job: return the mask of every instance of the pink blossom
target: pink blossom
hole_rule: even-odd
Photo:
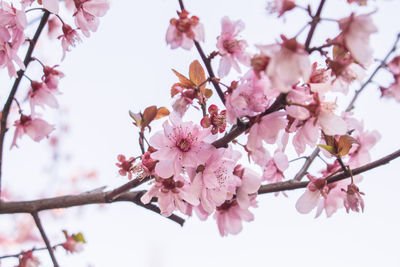
[[[344,205],[346,209],[347,214],[348,213],[350,209],[356,212],[360,212],[359,208],[360,206],[363,213],[364,209],[364,202],[361,196],[362,195],[364,195],[364,193],[359,191],[359,188],[354,184],[352,183],[348,185],[347,190],[348,191],[341,189],[346,193],[346,197],[344,201]]]
[[[286,93],[290,91],[294,85],[298,83],[300,78],[302,78],[304,83],[308,81],[311,73],[311,66],[308,54],[304,49],[304,47],[294,39],[287,39],[286,37],[282,36],[283,43],[264,46],[259,46],[262,52],[270,57],[270,59],[265,72],[272,82],[273,86],[282,92]]]
[[[68,252],[70,253],[74,253],[83,251],[83,246],[85,242],[86,242],[81,233],[78,234],[68,235],[67,231],[63,230],[66,240],[65,242],[61,244],[64,249]]]
[[[293,139],[293,144],[296,151],[298,155],[302,154],[305,150],[307,145],[310,147],[314,147],[317,142],[319,137],[320,131],[317,125],[316,126],[312,120],[307,120],[296,132],[296,133]]]
[[[16,143],[17,139],[21,138],[23,134],[27,134],[30,138],[36,142],[41,141],[44,137],[48,138],[49,134],[55,129],[54,126],[49,124],[45,121],[39,118],[33,118],[30,116],[26,116],[21,114],[20,120],[15,121],[14,125],[16,128],[11,146],[11,148],[15,146],[18,147]]]
[[[244,168],[240,165],[237,165],[235,168],[234,174],[239,177],[240,177],[241,181],[240,185],[237,189],[236,196],[236,200],[238,204],[242,209],[246,209],[250,207],[252,201],[256,196],[259,189],[261,185],[261,180],[260,175],[248,168]]]
[[[247,66],[249,65],[250,61],[249,55],[245,51],[247,46],[247,42],[243,40],[238,40],[236,39],[238,35],[244,28],[244,24],[241,20],[236,21],[232,21],[227,17],[223,17],[221,22],[222,26],[222,31],[221,35],[217,37],[217,45],[218,51],[221,56],[221,58],[218,71],[218,75],[222,78],[229,74],[231,67],[233,67],[236,71],[240,73],[241,71],[237,61]]]
[[[349,163],[350,167],[355,168],[359,167],[366,164],[370,162],[371,160],[370,152],[374,145],[380,140],[381,136],[376,130],[372,131],[365,131],[364,128],[363,123],[356,120],[352,118],[345,118],[349,125],[349,129],[353,131],[352,136],[358,141],[359,145],[353,146],[349,152],[349,158],[350,156]]]
[[[390,72],[392,72],[393,75],[396,76],[400,75],[400,56],[396,56],[398,57],[393,58],[387,65]]]
[[[28,94],[28,97],[31,109],[31,112],[34,116],[35,112],[35,106],[42,106],[40,107],[48,106],[52,108],[58,108],[59,106],[57,101],[53,94],[53,92],[47,87],[45,83],[37,82],[32,80],[31,84],[31,88]]]
[[[165,178],[156,177],[154,181],[151,189],[144,194],[141,198],[142,203],[146,204],[150,203],[151,199],[154,197],[158,197],[158,204],[161,211],[161,215],[169,217],[176,208],[186,215],[189,211],[189,204],[196,206],[200,204],[198,200],[190,191],[190,188],[188,182],[186,182],[182,176],[175,176],[174,178],[164,179]]]
[[[188,17],[189,13],[185,10],[181,11],[183,12],[178,12],[179,19],[174,18],[170,20],[170,24],[167,30],[166,37],[166,41],[168,45],[171,45],[171,49],[175,49],[181,46],[183,49],[190,50],[194,44],[193,40],[200,41],[204,41],[204,30],[203,25],[199,22],[199,18],[195,16]]]
[[[208,109],[208,112],[210,116],[207,115],[201,120],[200,125],[204,128],[208,128],[208,127],[212,126],[211,131],[212,134],[222,133],[225,131],[226,125],[226,110],[222,110],[219,114],[218,111],[218,107],[215,105],[210,105]]]
[[[400,102],[400,77],[399,77],[395,79],[395,81],[387,88],[381,87],[380,90],[381,88],[382,97],[389,98],[393,98],[398,102]]]
[[[274,157],[267,161],[265,165],[263,167],[262,165],[263,169],[262,181],[267,181],[271,183],[280,182],[282,181],[284,177],[283,173],[289,166],[289,162],[287,156],[282,151],[278,150],[274,152]]]
[[[18,47],[14,47],[9,43],[0,43],[0,67],[7,67],[9,76],[12,77],[16,77],[17,75],[16,70],[14,65],[14,61],[21,69],[25,69],[25,66],[21,59],[18,57],[17,53]]]
[[[255,71],[250,71],[238,82],[232,83],[231,87],[228,93],[225,97],[226,101],[227,115],[227,122],[232,124],[236,123],[237,118],[245,116],[254,116],[264,111],[269,106],[271,102],[279,93],[279,92],[271,88],[271,81],[263,74],[258,75]]]
[[[16,267],[38,267],[40,263],[40,262],[37,258],[33,256],[33,252],[31,251],[27,251],[29,252],[24,252],[19,258],[19,265]]]
[[[225,200],[232,198],[235,192],[236,186],[239,186],[241,182],[239,178],[233,173],[237,160],[241,157],[241,153],[234,151],[230,148],[227,149],[223,148],[210,150],[210,156],[206,162],[195,169],[195,168],[188,169],[189,176],[191,176],[192,183],[191,184],[191,192],[195,195],[197,199],[200,199],[200,204],[205,212],[212,213],[215,209],[215,207],[223,204]]]
[[[64,77],[64,74],[56,69],[57,66],[58,68],[58,65],[52,67],[46,66],[43,67],[43,71],[44,73],[42,77],[42,80],[50,90],[55,91],[57,90],[59,79]]]
[[[90,32],[96,32],[99,25],[99,17],[103,17],[107,12],[109,8],[109,4],[108,0],[74,0],[76,11],[74,15],[75,17],[75,24],[82,32],[86,37],[90,37]]]
[[[368,66],[372,61],[372,57],[373,51],[369,43],[369,39],[371,34],[377,32],[377,29],[373,22],[371,18],[371,13],[356,16],[352,13],[349,17],[339,20],[339,26],[342,31],[341,36],[339,36],[343,38],[343,44],[350,52],[353,58],[359,63],[364,66]]]
[[[219,231],[221,236],[225,236],[229,234],[238,234],[242,229],[242,221],[250,221],[254,220],[254,215],[247,209],[249,208],[244,209],[240,207],[236,200],[231,200],[224,203],[224,204],[218,207],[214,215],[215,220],[216,219]],[[256,200],[253,198],[250,205],[252,207],[256,207]]]
[[[127,160],[125,156],[120,154],[120,155],[117,156],[117,160],[120,162],[115,165],[120,168],[119,173],[121,176],[125,176],[128,175],[128,179],[131,180],[132,178],[132,174],[133,164],[135,160],[133,157],[131,157]]]
[[[246,147],[252,151],[256,150],[263,146],[263,141],[269,144],[274,144],[278,138],[278,134],[286,127],[287,123],[284,117],[286,113],[278,111],[266,115],[261,117],[260,122],[253,124],[250,130]]]
[[[270,13],[278,13],[278,17],[280,17],[286,12],[291,10],[296,7],[296,5],[293,0],[274,0],[270,2],[268,6],[268,9]]]
[[[168,178],[174,175],[178,175],[183,171],[182,167],[191,167],[196,168],[197,166],[205,163],[209,156],[211,145],[205,141],[210,134],[210,130],[203,129],[191,122],[183,122],[175,115],[170,116],[171,125],[166,121],[163,125],[165,131],[160,131],[151,137],[149,142],[157,151],[151,154],[152,159],[159,160],[155,168],[155,172],[160,176],[164,178]]]
[[[42,0],[42,4],[44,8],[51,12],[51,13],[58,14],[59,10],[59,1],[57,0]]]
[[[63,53],[62,60],[65,58],[66,52],[71,50],[71,47],[73,47],[77,44],[76,43],[81,41],[81,39],[77,31],[73,29],[68,25],[64,23],[62,27],[63,35],[58,36],[58,39],[61,39],[62,43]]]
[[[49,19],[47,24],[48,26],[48,35],[50,38],[54,38],[58,36],[59,30],[62,26],[62,24],[58,18],[59,17],[53,17]]]
[[[315,177],[308,174],[307,173],[307,177],[310,179],[310,183],[308,185],[306,190],[296,203],[296,208],[298,212],[304,214],[308,213],[316,207],[319,203],[322,197],[326,198],[329,192],[329,187],[325,178],[315,178]]]

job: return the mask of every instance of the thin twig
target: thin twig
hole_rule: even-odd
[[[15,254],[12,254],[8,255],[0,256],[0,259],[11,258],[17,258],[22,255],[26,253],[26,251],[18,253]],[[41,248],[33,248],[30,250],[28,251],[33,251],[31,252],[38,251],[47,250],[47,247],[43,247]],[[61,244],[54,245],[52,248],[53,250],[60,246],[62,246],[63,243],[59,243]]]
[[[294,180],[298,181],[302,181],[301,180],[307,172],[312,163],[319,153],[320,151],[319,147],[316,147],[310,156],[308,156],[306,161],[304,163],[302,167],[296,175],[295,174]]]
[[[284,191],[298,189],[307,187],[308,181],[301,182],[294,179],[284,182],[270,184],[261,186],[259,190],[258,189],[258,194],[263,194]],[[384,165],[388,163],[392,160],[400,157],[400,149],[382,158],[368,164],[362,166],[358,168],[353,169],[352,172],[353,175],[357,175],[365,172],[377,167]],[[328,183],[336,182],[351,177],[350,173],[346,172],[342,172],[342,173],[335,175],[328,179]]]
[[[310,44],[316,28],[318,24],[320,21],[320,16],[324,5],[326,0],[321,0],[321,1],[318,8],[316,13],[312,18],[310,30],[306,39],[305,46],[305,50],[309,53],[310,53],[309,48]]]
[[[358,91],[357,89],[351,101],[347,107],[345,111],[347,112],[351,111],[354,107],[354,104],[357,99],[359,96],[359,95],[366,87],[372,80],[377,73],[382,67],[386,66],[386,62],[392,53],[396,51],[397,47],[397,43],[399,42],[400,38],[400,33],[398,33],[396,37],[395,41],[392,47],[381,62],[376,68],[370,76],[363,84]]]
[[[141,178],[137,178],[111,191],[107,192],[106,197],[105,197],[107,202],[110,203],[114,201],[116,199],[121,195],[126,192],[148,181],[153,177],[150,176],[146,176],[148,177]]]
[[[19,70],[17,73],[17,77],[14,83],[7,100],[2,110],[2,114],[0,124],[0,197],[1,195],[1,188],[2,170],[4,142],[6,131],[7,133],[7,119],[10,111],[11,105],[25,71],[29,64],[32,60],[33,51],[42,31],[46,24],[49,18],[50,12],[45,11],[42,17],[38,27],[30,43],[24,60],[25,70]]]
[[[47,236],[42,225],[39,217],[37,212],[33,212],[32,215],[36,224],[45,243],[48,251],[52,260],[54,267],[59,267],[59,266],[55,257],[53,249]]]

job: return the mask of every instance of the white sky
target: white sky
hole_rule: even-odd
[[[398,205],[397,190],[400,186],[398,161],[365,174],[359,189],[365,193],[366,208],[364,214],[348,213],[341,209],[329,219],[324,215],[314,220],[314,212],[308,215],[300,215],[293,206],[303,190],[288,192],[289,198],[277,197],[272,194],[259,196],[259,209],[253,209],[255,221],[244,224],[244,229],[239,235],[220,238],[214,219],[209,218],[207,222],[201,222],[195,217],[188,220],[183,228],[159,215],[129,203],[113,204],[106,208],[90,207],[65,210],[66,217],[43,216],[42,220],[49,236],[55,241],[62,240],[61,229],[67,229],[70,233],[82,231],[88,242],[83,253],[66,257],[61,249],[55,254],[63,266],[152,266],[156,267],[169,266],[325,266],[399,266],[400,215]],[[78,171],[96,169],[99,174],[99,182],[83,182],[84,190],[106,185],[115,186],[126,181],[118,175],[115,165],[117,154],[134,155],[139,154],[136,129],[131,125],[128,110],[136,112],[150,105],[169,106],[169,91],[176,78],[169,69],[173,68],[186,75],[191,60],[200,59],[196,51],[170,50],[165,43],[165,34],[170,18],[175,16],[178,5],[177,1],[155,0],[151,1],[112,1],[109,13],[102,19],[99,30],[68,53],[60,68],[66,75],[59,85],[63,95],[58,97],[60,103],[67,111],[60,116],[68,123],[70,131],[62,140],[62,150],[71,156],[71,160],[53,167],[52,176],[42,174],[44,169],[52,166],[47,145],[34,143],[26,137],[20,141],[20,149],[5,150],[4,185],[22,199],[32,199],[45,190],[45,196],[53,196],[60,192],[69,193],[70,188],[65,179]],[[204,0],[200,1],[186,1],[186,9],[200,17],[206,29],[206,43],[202,46],[207,53],[215,49],[216,37],[220,31],[220,19],[226,15],[233,19],[242,19],[247,25],[242,35],[251,45],[272,43],[282,33],[292,36],[302,26],[305,18],[303,11],[288,13],[285,25],[268,16],[265,10],[266,1]],[[373,86],[369,86],[357,102],[356,117],[364,119],[366,129],[377,129],[383,136],[372,152],[372,158],[376,159],[399,148],[398,136],[400,132],[397,115],[400,111],[399,103],[379,99],[379,91]],[[382,58],[391,46],[396,33],[400,31],[399,1],[376,1],[371,4],[380,8],[373,18],[381,31],[371,39],[376,51],[376,58]],[[349,15],[351,11],[342,0],[328,0],[323,12],[324,17],[337,18]],[[61,56],[59,41],[41,45],[47,51],[38,57],[56,64]],[[337,26],[331,22],[325,22],[318,28],[314,39],[315,43],[323,41]],[[1,216],[0,226],[8,230],[12,224],[8,216]],[[40,258],[44,266],[51,266],[47,252],[40,252]],[[302,163],[292,163],[287,177],[291,177]],[[383,70],[378,79],[386,86],[390,82]],[[2,267],[15,266],[15,259],[3,263]],[[64,178],[61,183],[54,180],[55,175]],[[46,115],[53,122],[58,116]],[[368,13],[373,7],[362,10]],[[13,135],[9,132],[8,143]],[[320,1],[312,1],[315,6]],[[233,73],[233,79],[239,76]]]

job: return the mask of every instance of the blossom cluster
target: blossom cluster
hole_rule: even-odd
[[[29,79],[31,85],[27,97],[30,107],[31,112],[28,116],[18,104],[20,116],[18,120],[14,122],[15,132],[11,147],[17,146],[17,140],[26,134],[33,140],[38,142],[49,136],[55,127],[43,119],[37,111],[37,107],[43,108],[47,107],[55,109],[60,107],[55,95],[61,94],[58,89],[58,81],[65,75],[54,66],[48,66],[36,58],[31,55],[25,58],[25,62],[22,61],[18,54],[24,45],[28,44],[33,48],[37,40],[30,40],[26,33],[28,26],[26,13],[32,11],[43,9],[52,16],[48,21],[49,35],[58,30],[61,30],[63,34],[59,36],[63,50],[63,59],[66,53],[76,42],[81,40],[78,31],[89,38],[91,32],[97,31],[99,23],[99,17],[104,16],[110,6],[107,0],[73,0],[65,1],[66,6],[73,11],[73,16],[77,28],[75,31],[70,25],[66,24],[59,14],[60,9],[58,0],[48,0],[38,1],[39,8],[35,8],[36,1],[32,0],[21,0],[19,9],[14,3],[10,4],[5,1],[0,2],[0,67],[7,67],[10,78],[19,76],[19,80],[23,75]],[[34,60],[38,61],[42,66],[43,73],[41,79],[37,81],[31,79],[24,73],[28,64]],[[15,64],[20,68],[21,72],[16,71]]]
[[[176,210],[190,216],[194,211],[202,221],[214,214],[221,235],[236,234],[242,229],[242,221],[252,221],[253,215],[248,208],[257,206],[257,193],[262,184],[278,183],[286,180],[285,172],[289,167],[287,147],[290,142],[299,157],[303,157],[308,148],[320,146],[328,163],[317,175],[306,174],[310,181],[304,193],[297,201],[296,208],[300,213],[308,213],[317,208],[316,217],[325,210],[328,217],[341,208],[358,212],[364,209],[363,194],[355,184],[361,181],[361,175],[352,177],[351,170],[370,162],[370,150],[380,138],[379,132],[364,130],[363,123],[355,118],[349,110],[340,112],[335,98],[349,95],[353,83],[364,80],[366,68],[372,64],[373,52],[369,43],[370,35],[378,31],[371,18],[373,13],[357,15],[352,12],[350,16],[337,20],[338,33],[319,47],[312,48],[295,37],[281,36],[280,41],[270,44],[256,45],[257,53],[251,53],[247,42],[239,37],[244,28],[244,23],[224,16],[221,21],[222,30],[217,39],[215,51],[205,60],[206,64],[216,57],[220,57],[217,77],[207,78],[197,60],[191,64],[188,78],[174,70],[180,81],[172,86],[170,95],[174,98],[173,111],[163,125],[163,130],[153,134],[148,142],[149,150],[141,157],[143,161],[135,164],[119,156],[120,173],[131,178],[136,172],[139,178],[144,173],[136,171],[146,169],[145,175],[151,178],[151,188],[140,198],[145,205],[156,198],[162,215],[169,216]],[[172,49],[178,48],[191,49],[194,43],[204,40],[204,30],[199,18],[182,9],[178,19],[171,19],[165,39]],[[206,108],[211,99],[205,87],[208,82],[216,83],[226,88],[223,94],[224,109],[213,103]],[[238,149],[234,146],[240,144],[237,140],[220,145],[221,137],[231,134],[226,129],[232,125],[231,131],[244,125],[248,128]],[[295,1],[276,1],[269,11],[277,12],[279,17],[296,7]],[[190,106],[203,111],[203,118],[199,121],[184,121],[184,116]],[[248,70],[238,79],[222,84],[221,79],[228,79],[232,69],[240,74],[244,67]],[[351,177],[334,183],[329,182],[329,178],[339,172],[350,173]],[[400,60],[396,58],[388,66],[398,82],[398,68]],[[254,164],[252,168],[244,167],[242,154],[247,154],[249,161]],[[323,60],[312,62],[310,56],[311,52],[319,52]],[[382,91],[384,95],[396,95],[396,89],[392,86]],[[252,170],[257,165],[261,173]]]

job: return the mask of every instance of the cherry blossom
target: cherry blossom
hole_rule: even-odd
[[[201,120],[200,124],[203,128],[207,128],[211,126],[212,126],[211,131],[212,134],[215,134],[224,132],[226,127],[226,110],[224,110],[219,113],[218,112],[218,108],[216,105],[212,105],[208,107],[208,112],[210,116],[206,116]]]
[[[90,32],[96,32],[99,25],[99,17],[103,17],[107,12],[109,8],[109,4],[108,0],[74,0],[76,10],[74,14],[75,18],[75,24],[82,32],[86,37],[90,37]]]
[[[254,220],[254,215],[247,209],[249,208],[244,209],[240,207],[237,201],[234,198],[233,200],[225,201],[225,203],[218,207],[214,215],[215,220],[216,219],[219,231],[221,236],[225,236],[229,234],[238,234],[242,229],[242,221],[246,221],[248,222]],[[250,203],[250,207],[257,207],[256,200],[253,198]]]
[[[47,87],[45,83],[35,81],[31,81],[31,88],[28,94],[29,104],[30,102],[31,111],[34,116],[35,112],[35,106],[42,106],[40,107],[48,106],[52,108],[58,108],[59,106],[57,101],[53,94],[53,92]]]
[[[254,171],[248,168],[244,168],[240,165],[237,165],[235,168],[234,174],[239,177],[240,177],[241,181],[240,185],[237,189],[236,196],[236,200],[238,204],[242,209],[246,209],[250,207],[252,203],[252,201],[255,197],[261,185],[261,180],[260,176]]]
[[[350,209],[356,212],[360,212],[359,207],[361,207],[361,210],[364,211],[364,202],[361,196],[362,195],[364,195],[364,193],[359,191],[359,188],[354,184],[352,183],[348,185],[347,190],[342,190],[346,192],[346,197],[344,203],[345,209],[346,207],[346,212],[348,213]]]
[[[262,46],[258,46],[262,53],[270,57],[270,59],[266,69],[267,76],[271,79],[273,86],[280,90],[282,92],[286,93],[290,91],[294,85],[298,83],[300,78],[302,78],[304,83],[308,81],[311,73],[311,66],[308,54],[304,49],[303,45],[297,42],[295,38],[289,39],[282,35],[282,43],[278,44]]]
[[[86,242],[81,233],[78,234],[68,235],[67,231],[63,230],[66,240],[65,242],[61,244],[64,249],[68,252],[71,253],[75,253],[83,251],[83,246],[85,242]]]
[[[29,251],[22,254],[19,259],[19,265],[16,267],[38,267],[40,263],[41,262],[37,259],[39,258],[34,257],[32,251]]]
[[[120,162],[115,165],[120,168],[119,173],[121,176],[125,176],[128,175],[128,179],[131,180],[132,178],[132,174],[133,164],[135,160],[133,157],[131,157],[127,160],[125,156],[120,154],[120,155],[117,156],[117,160]]]
[[[263,146],[263,141],[269,144],[275,143],[281,130],[282,130],[286,127],[287,123],[284,117],[286,113],[278,111],[279,112],[274,112],[261,117],[258,123],[253,124],[251,128],[249,133],[247,145],[246,145],[248,149],[253,151],[259,149]]]
[[[343,41],[343,45],[349,50],[353,58],[359,63],[364,66],[367,66],[371,64],[373,51],[369,43],[369,39],[371,34],[377,32],[377,28],[373,23],[371,16],[371,13],[356,16],[353,12],[349,17],[344,18],[339,21],[339,26],[342,32],[338,39]]]
[[[237,61],[247,66],[248,66],[250,62],[250,58],[245,50],[247,46],[247,42],[243,40],[238,40],[236,39],[238,35],[244,28],[244,24],[241,20],[236,21],[232,21],[227,17],[223,17],[221,22],[222,26],[222,30],[221,35],[217,37],[217,45],[218,51],[221,56],[221,58],[218,71],[218,75],[222,78],[229,74],[231,67],[233,67],[236,71],[240,73],[241,71]]]
[[[49,124],[45,121],[39,118],[34,118],[21,114],[20,119],[15,121],[14,125],[16,127],[13,140],[11,146],[11,148],[15,146],[18,147],[16,143],[17,139],[21,138],[26,133],[30,138],[36,142],[41,141],[44,137],[48,138],[49,134],[55,129],[54,126]]]
[[[274,0],[270,2],[268,6],[268,9],[270,13],[278,13],[278,17],[280,17],[286,12],[291,10],[297,6],[293,0]]]
[[[171,49],[175,49],[181,46],[183,49],[190,50],[194,44],[193,40],[200,41],[204,41],[204,29],[203,25],[199,22],[199,18],[195,16],[188,17],[189,13],[185,10],[181,11],[182,12],[177,12],[179,17],[178,19],[174,18],[170,19],[170,24],[167,30],[166,36],[166,40],[167,44],[171,46]]]
[[[213,212],[216,206],[222,205],[226,199],[231,199],[235,192],[236,186],[239,186],[241,183],[240,179],[233,173],[237,160],[241,157],[241,153],[234,151],[230,148],[227,149],[223,148],[213,150],[208,159],[204,164],[200,165],[196,168],[189,169],[188,172],[192,179],[191,188],[192,192],[196,198],[200,199],[200,204],[204,210],[209,213]]]
[[[58,14],[59,10],[59,1],[57,0],[42,0],[43,7],[52,13],[57,14]]]
[[[43,67],[43,73],[42,80],[49,89],[53,91],[53,92],[57,90],[59,81],[59,79],[64,77],[64,74],[60,71],[56,70],[56,67],[58,67],[58,65],[52,67],[46,66]]]
[[[150,203],[150,202],[153,197],[157,197],[159,206],[161,211],[162,215],[167,217],[171,215],[174,210],[179,209],[183,214],[188,214],[190,209],[188,203],[195,206],[199,205],[199,200],[191,193],[189,185],[182,176],[175,176],[174,178],[170,178],[166,179],[158,177],[157,176],[153,182],[152,180],[153,185],[141,198],[142,203],[146,204]]]
[[[81,41],[81,39],[77,31],[73,29],[69,25],[65,24],[63,24],[62,29],[63,35],[58,36],[58,39],[61,39],[63,51],[62,61],[65,58],[66,52],[71,50],[71,47],[73,47],[77,44],[76,43]]]
[[[155,168],[155,172],[160,176],[164,178],[168,178],[174,175],[178,176],[183,171],[182,167],[196,167],[206,161],[209,156],[211,145],[206,142],[206,138],[211,134],[209,130],[205,129],[193,124],[192,122],[183,122],[175,115],[170,116],[171,125],[166,121],[163,125],[164,131],[157,132],[150,138],[149,142],[157,151],[151,154],[152,159],[159,160]]]

